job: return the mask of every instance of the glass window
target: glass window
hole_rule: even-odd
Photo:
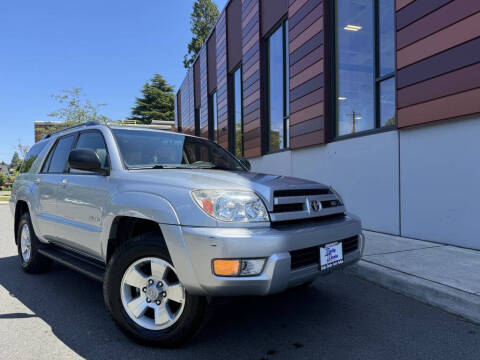
[[[337,0],[336,56],[337,124],[337,135],[339,136],[372,129],[375,123],[374,88],[373,78],[374,74],[373,29],[373,5],[372,0]]]
[[[211,117],[210,134],[210,139],[216,142],[218,141],[218,113],[217,98],[217,94],[215,91],[210,97],[210,109],[209,113]]]
[[[390,78],[380,83],[380,124],[383,128],[383,126],[388,126],[395,125],[395,78]]]
[[[37,158],[39,154],[44,148],[47,143],[48,142],[41,142],[43,143],[38,143],[33,146],[32,147],[28,152],[24,159],[19,171],[21,173],[25,173],[29,172],[33,164]]]
[[[66,169],[67,159],[75,139],[76,135],[69,135],[71,136],[64,137],[59,140],[54,150],[50,163],[48,171],[50,173],[63,173]]]
[[[394,52],[394,13],[395,15],[394,6],[394,0],[382,0],[378,2],[378,10],[379,16],[378,21],[379,25],[379,75],[382,76],[392,73],[395,69]]]
[[[92,132],[85,132],[80,134],[78,141],[75,148],[78,149],[89,149],[95,151],[99,157],[103,169],[104,168],[108,167],[108,154],[105,142],[102,134],[97,131]]]
[[[213,142],[205,139],[186,136],[181,134],[156,131],[113,129],[113,133],[116,138],[123,159],[126,166],[131,169],[148,168],[170,169],[174,168],[195,169],[214,169],[238,171],[246,171],[242,164],[220,146]]]
[[[336,0],[336,135],[340,136],[352,134],[376,128],[395,124],[395,85],[394,72],[395,68],[394,57],[394,7],[393,0]]]
[[[242,74],[241,67],[234,72],[233,79],[233,87],[234,91],[233,102],[233,116],[234,124],[235,128],[234,133],[235,155],[238,157],[242,157],[244,152],[243,126],[242,105]]]

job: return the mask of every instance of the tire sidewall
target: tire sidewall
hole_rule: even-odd
[[[36,236],[31,223],[30,215],[26,212],[20,219],[16,232],[17,247],[18,255],[18,259],[21,266],[24,270],[29,270],[29,269],[34,261],[34,258],[37,254],[37,241]],[[31,245],[31,251],[30,258],[28,262],[24,261],[21,248],[21,233],[23,228],[25,224],[28,226],[30,235]]]
[[[121,284],[123,276],[129,267],[136,261],[143,258],[152,257],[156,257],[168,262],[173,266],[171,259],[165,246],[163,240],[156,235],[152,235],[146,234],[141,236],[133,241],[122,246],[114,255],[108,265],[104,283],[104,295],[106,304],[115,321],[124,332],[138,342],[149,345],[169,346],[173,347],[176,346],[186,338],[193,335],[198,322],[203,318],[204,306],[204,299],[200,297],[190,295],[186,292],[184,309],[178,320],[168,328],[160,330],[152,330],[143,328],[132,320],[124,308],[121,298]]]

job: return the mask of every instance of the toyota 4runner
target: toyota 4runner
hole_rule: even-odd
[[[213,296],[266,295],[311,283],[316,277],[357,262],[362,255],[364,243],[360,219],[346,211],[341,197],[333,188],[311,181],[296,178],[251,173],[248,160],[239,159],[212,141],[182,134],[134,127],[110,126],[87,123],[49,134],[31,148],[14,183],[10,204],[14,219],[15,238],[21,267],[27,273],[44,272],[55,261],[102,281],[105,302],[116,324],[128,336],[141,343],[169,347],[179,346],[192,336],[199,328],[210,300]]]

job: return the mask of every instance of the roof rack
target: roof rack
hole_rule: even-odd
[[[80,127],[87,126],[93,126],[100,125],[99,122],[95,121],[87,121],[87,122],[71,126],[54,131],[49,133],[45,135],[42,139],[47,139],[54,135],[62,132]]]

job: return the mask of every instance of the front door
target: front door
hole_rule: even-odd
[[[101,258],[101,233],[106,212],[106,207],[110,202],[110,178],[100,174],[70,169],[63,176],[58,189],[57,204],[57,208],[64,218],[69,228],[68,233],[64,235],[70,247],[72,247],[95,257]],[[74,149],[90,149],[96,152],[100,159],[104,168],[108,167],[108,154],[105,142],[103,136],[99,130],[88,130],[80,133]]]

